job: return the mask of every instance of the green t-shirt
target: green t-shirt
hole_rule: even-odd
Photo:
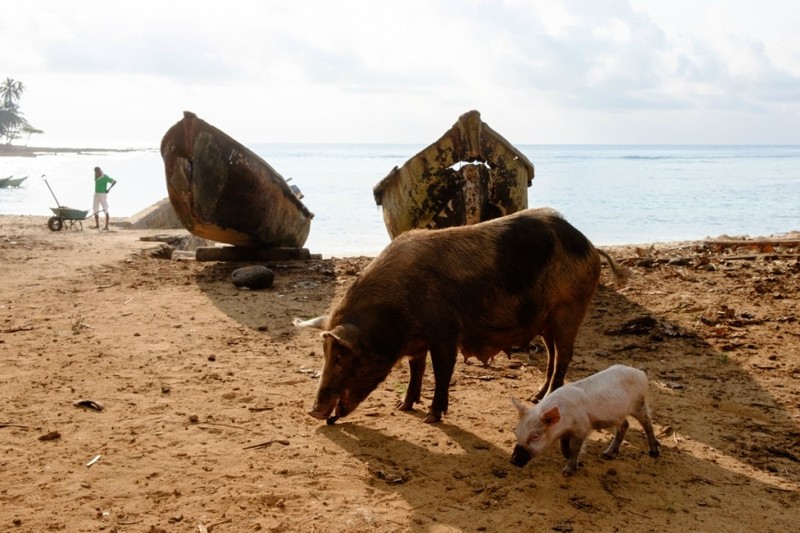
[[[112,185],[117,182],[105,174],[104,174],[99,178],[95,179],[95,193],[107,193],[109,185]]]

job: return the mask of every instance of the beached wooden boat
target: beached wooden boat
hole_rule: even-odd
[[[184,118],[169,129],[162,139],[161,152],[165,167],[168,195],[176,214],[186,228],[195,235],[215,241],[245,247],[269,248],[274,247],[302,247],[308,236],[313,215],[294,193],[281,175],[259,156],[220,130],[203,121],[191,112],[184,112]]]
[[[6,178],[0,180],[0,188],[19,187],[29,176],[25,176],[20,178],[13,178],[13,175]]]
[[[452,127],[438,140],[411,158],[400,168],[396,167],[373,188],[375,202],[382,207],[385,225],[392,238],[410,229],[421,228],[430,229],[466,225],[503,216],[527,208],[527,190],[534,176],[534,167],[527,157],[481,120],[480,112],[473,110],[462,115]]]

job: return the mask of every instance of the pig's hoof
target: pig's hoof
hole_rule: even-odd
[[[332,425],[337,421],[339,417],[335,415],[331,416],[326,419],[326,424],[328,425]]]
[[[650,450],[649,453],[650,457],[651,457],[655,458],[660,456],[660,451],[657,449],[653,449],[655,450]]]
[[[565,477],[570,477],[576,473],[576,469],[568,467],[565,467],[562,471],[562,475]]]
[[[437,423],[441,421],[441,414],[437,414],[430,412],[429,412],[423,420],[424,423],[433,424],[433,423]]]
[[[604,452],[602,455],[603,458],[607,460],[612,460],[616,458],[617,456],[617,452]]]
[[[535,404],[542,400],[546,394],[547,391],[546,388],[542,388],[537,392],[529,398],[529,401]]]
[[[403,401],[399,401],[395,408],[401,411],[412,411],[414,410],[413,403],[415,402]]]

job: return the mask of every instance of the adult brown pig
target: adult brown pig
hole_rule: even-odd
[[[501,351],[525,344],[541,334],[549,351],[545,382],[534,398],[539,399],[562,385],[573,353],[574,340],[599,281],[601,253],[608,261],[616,279],[624,274],[607,254],[596,249],[587,238],[552,209],[530,209],[474,225],[434,230],[412,230],[397,237],[364,270],[328,315],[305,321],[295,319],[295,325],[322,328],[324,343],[324,364],[311,416],[331,423],[353,411],[388,375],[396,362],[404,356],[409,356],[410,378],[403,401],[397,407],[406,412],[419,402],[427,352],[431,353],[436,389],[425,422],[438,422],[448,409],[448,390],[459,348],[466,357],[473,356],[484,361]]]

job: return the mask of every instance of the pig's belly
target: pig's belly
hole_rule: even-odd
[[[523,346],[527,345],[537,335],[527,329],[521,329],[507,330],[500,332],[469,333],[465,332],[460,347],[462,353],[468,357],[473,356],[483,361],[494,356],[502,351],[511,352],[513,347]]]

